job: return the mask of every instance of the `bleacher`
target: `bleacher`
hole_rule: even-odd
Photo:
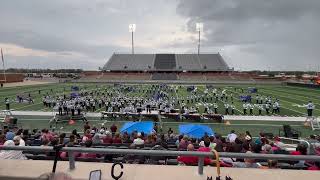
[[[228,71],[228,66],[221,56],[220,54],[213,54],[215,55],[209,54],[199,54],[198,57],[200,58],[198,58],[201,64],[201,67],[206,70],[221,71]]]
[[[198,56],[193,54],[176,54],[177,65],[177,69],[180,70],[197,70],[201,69],[201,65]]]
[[[154,65],[154,69],[160,70],[164,70],[175,69],[176,67],[176,59],[174,54],[156,54],[155,59]]]
[[[153,68],[154,59],[155,55],[153,54],[113,54],[109,61],[108,61],[104,67],[104,69],[121,71],[126,71],[135,70],[140,71],[145,70],[149,70]]]

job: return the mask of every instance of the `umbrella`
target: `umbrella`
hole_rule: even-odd
[[[150,134],[152,132],[153,128],[153,122],[149,121],[144,121],[146,122],[128,122],[124,124],[120,130],[121,133],[127,132],[128,133],[132,133],[134,131],[140,132],[144,132],[146,134]]]
[[[214,134],[213,130],[209,127],[204,125],[191,124],[187,124],[185,125],[179,125],[179,130],[180,134],[188,135],[188,136],[196,138],[200,138],[204,136],[206,132],[209,136],[214,135]]]

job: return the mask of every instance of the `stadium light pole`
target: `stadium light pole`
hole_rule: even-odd
[[[4,78],[4,82],[5,84],[7,80],[6,79],[6,72],[4,58],[2,48],[1,49],[1,56],[3,67],[3,74]]]
[[[131,32],[131,36],[132,46],[132,54],[134,54],[134,40],[133,35],[136,29],[136,24],[129,24],[129,32]]]
[[[201,34],[200,34],[203,29],[203,23],[196,23],[196,31],[198,31],[198,56],[200,53],[200,46]]]

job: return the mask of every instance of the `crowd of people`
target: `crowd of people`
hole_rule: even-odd
[[[114,123],[110,128],[104,127],[98,128],[92,127],[87,121],[83,128],[85,134],[81,135],[74,129],[71,134],[51,132],[47,129],[28,131],[29,130],[18,129],[11,131],[7,129],[2,130],[0,136],[0,146],[27,146],[31,145],[46,146],[53,146],[60,145],[66,147],[83,147],[114,146],[113,148],[124,146],[130,149],[167,150],[210,152],[213,150],[220,152],[246,153],[278,154],[307,155],[307,146],[304,144],[299,144],[295,151],[287,151],[284,143],[277,137],[271,140],[266,138],[262,132],[258,138],[254,139],[248,131],[244,133],[236,133],[233,129],[226,137],[216,134],[213,137],[206,134],[200,139],[193,138],[182,134],[175,134],[171,127],[165,134],[157,133],[156,127],[150,135],[143,132],[119,133],[118,128]],[[272,160],[266,161],[267,165],[260,165],[263,160],[251,159],[239,159],[221,158],[220,165],[227,167],[258,168],[274,168],[278,167],[278,161]],[[0,153],[0,159],[28,159],[22,151],[12,151],[2,150]],[[90,159],[101,158],[112,161],[115,155],[102,155],[95,153],[75,153],[75,157]],[[300,166],[312,170],[320,170],[319,163],[313,162],[300,161],[298,162],[287,162],[296,167]],[[143,156],[129,155],[123,156],[123,161],[127,163],[145,163],[149,161],[147,157]],[[188,156],[178,156],[177,160],[179,164],[190,165],[197,165],[198,161],[198,157]],[[313,154],[320,155],[320,141],[315,136],[311,136],[310,142],[315,147]],[[216,161],[207,157],[204,161],[205,165],[215,165]],[[62,158],[68,158],[68,152],[62,152],[58,155]],[[48,151],[47,156],[52,156],[55,154]]]

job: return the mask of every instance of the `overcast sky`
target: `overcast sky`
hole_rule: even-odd
[[[34,68],[80,68],[90,70],[96,70],[104,65],[113,52],[131,52],[131,37],[128,31],[128,24],[133,23],[137,24],[137,29],[135,35],[135,49],[137,53],[162,53],[166,52],[187,53],[197,52],[197,34],[195,30],[195,22],[204,22],[204,31],[202,35],[202,52],[211,53],[220,52],[230,66],[238,70],[320,70],[320,60],[319,56],[320,48],[319,42],[320,38],[320,0],[53,0],[3,0],[0,5],[0,46],[4,52],[7,67]]]

